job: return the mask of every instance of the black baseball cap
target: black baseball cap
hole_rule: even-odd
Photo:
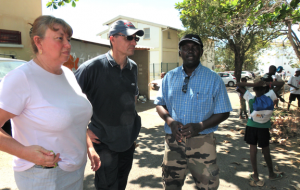
[[[202,47],[203,47],[203,44],[199,36],[200,35],[192,34],[186,34],[186,35],[182,37],[179,43],[179,47],[181,46],[183,42],[188,41],[192,41],[198,44]]]
[[[130,36],[135,34],[139,36],[143,36],[144,35],[144,31],[136,28],[135,27],[130,21],[124,20],[119,20],[115,22],[111,25],[109,32],[109,36],[116,35],[114,34],[121,33],[125,35]]]

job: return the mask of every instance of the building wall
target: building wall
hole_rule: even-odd
[[[153,26],[141,23],[138,23],[136,27],[136,28],[144,30],[146,28],[150,28],[150,39],[144,39],[145,36],[142,37],[138,43],[140,45],[144,46],[153,47],[154,49],[159,48],[160,48],[160,38],[159,40],[161,29],[158,27]]]
[[[41,0],[25,0],[27,1],[19,0],[0,0],[0,29],[9,30],[20,31],[21,33],[22,45],[6,44],[0,44],[0,54],[11,54],[15,55],[15,58],[24,60],[29,61],[32,57],[33,53],[31,49],[29,33],[31,26],[27,23],[33,23],[36,18],[42,14],[42,9]],[[0,57],[9,57],[7,56],[0,55]]]
[[[130,56],[131,59],[135,61],[138,67],[138,84],[140,95],[146,95],[148,100],[150,97],[150,89],[148,85],[150,83],[149,72],[149,62],[150,60],[149,51],[145,50],[135,50],[135,54],[132,56]]]
[[[178,45],[179,41],[178,32],[175,30],[170,29],[162,31],[163,35],[162,34],[163,46],[161,47],[165,48],[170,49],[176,49],[176,50],[178,49]],[[168,33],[170,33],[170,40],[168,34]]]
[[[165,63],[178,63],[179,61],[179,57],[178,50],[173,49],[175,50],[173,51],[163,51],[163,57],[162,62]]]
[[[71,51],[71,55],[72,55],[74,59],[79,58],[79,62],[78,64],[79,66],[84,62],[99,55],[106,53],[110,48],[106,46],[85,42],[80,41],[72,39],[71,42],[72,47]]]

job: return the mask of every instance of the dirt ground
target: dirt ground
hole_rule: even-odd
[[[288,140],[290,145],[284,146],[277,144],[271,144],[270,147],[274,166],[284,173],[284,177],[280,180],[271,182],[268,178],[268,171],[263,158],[261,151],[258,151],[258,166],[260,177],[265,183],[263,187],[251,187],[249,184],[249,174],[252,172],[249,153],[249,146],[244,142],[243,137],[236,129],[244,130],[246,125],[246,120],[242,120],[238,118],[239,114],[239,99],[233,87],[227,87],[228,94],[230,98],[233,109],[228,120],[220,124],[216,135],[218,142],[217,148],[218,156],[218,164],[220,168],[220,190],[239,190],[262,189],[271,189],[275,190],[300,188],[300,147],[296,144],[297,136]],[[139,136],[137,140],[138,146],[135,153],[132,169],[128,181],[127,190],[154,190],[163,189],[161,178],[161,167],[164,151],[164,132],[163,127],[164,123],[162,119],[157,115],[153,101],[156,95],[157,91],[151,91],[151,99],[145,103],[138,102],[137,106],[137,110],[142,119],[142,128]],[[0,190],[13,190],[17,189],[13,176],[12,165],[12,156],[0,151]],[[94,189],[93,183],[94,175],[88,162],[85,172],[84,187],[85,190],[90,190]],[[194,181],[189,173],[182,189],[187,190],[195,189]],[[282,102],[278,106],[283,107]]]

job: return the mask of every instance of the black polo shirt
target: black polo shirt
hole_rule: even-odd
[[[127,57],[127,65],[121,70],[119,65],[114,60],[109,51],[108,53],[96,57],[82,64],[75,73],[76,78],[82,90],[87,96],[93,107],[93,115],[88,128],[94,132],[101,142],[108,145],[111,150],[118,152],[122,152],[128,150],[136,139],[139,133],[141,125],[140,117],[137,114],[135,110],[135,96],[138,95],[137,76],[137,66],[135,62]]]

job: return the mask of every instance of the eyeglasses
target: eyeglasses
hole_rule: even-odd
[[[118,34],[114,35],[115,36],[122,36],[127,37],[125,38],[129,41],[132,41],[134,38],[136,42],[138,42],[140,38],[139,37],[129,36]]]
[[[186,93],[187,91],[189,81],[190,77],[191,76],[187,76],[186,78],[185,76],[184,83],[182,88],[182,92]]]

